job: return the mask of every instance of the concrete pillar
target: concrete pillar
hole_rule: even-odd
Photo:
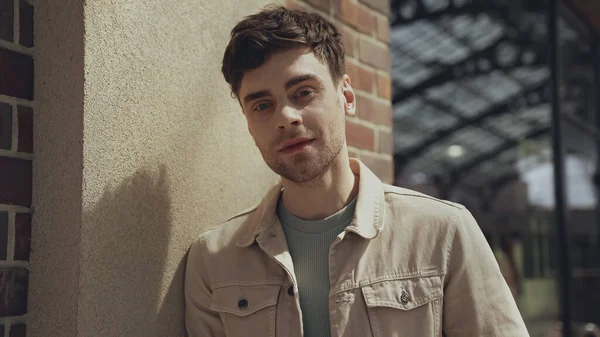
[[[270,1],[256,0],[238,2],[213,0],[153,1],[100,0],[96,1],[65,0],[58,2],[37,2],[35,14],[35,144],[33,164],[33,226],[27,328],[29,337],[130,336],[183,336],[183,269],[186,250],[201,230],[215,225],[233,213],[256,203],[276,177],[264,164],[247,131],[245,121],[236,101],[230,98],[229,90],[220,73],[221,59],[231,28],[242,16],[255,11]]]

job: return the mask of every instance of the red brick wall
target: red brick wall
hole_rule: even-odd
[[[0,0],[0,323],[0,336],[15,337],[25,336],[25,315],[27,311],[27,297],[31,232],[32,167],[33,143],[33,5],[25,0]]]
[[[369,166],[385,183],[392,183],[394,179],[392,135],[391,83],[390,75],[391,59],[389,48],[390,25],[388,21],[389,5],[387,0],[287,0],[287,7],[317,12],[334,22],[343,35],[346,52],[346,71],[358,96],[356,117],[347,117],[346,132],[350,155],[359,159]]]

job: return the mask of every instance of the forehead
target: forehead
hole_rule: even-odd
[[[271,54],[261,66],[246,72],[242,78],[240,85],[239,97],[243,97],[246,93],[264,90],[271,90],[282,89],[286,81],[298,75],[312,74],[322,81],[331,77],[329,74],[329,68],[316,58],[311,50],[304,48],[296,48]]]

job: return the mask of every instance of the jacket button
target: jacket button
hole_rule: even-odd
[[[288,295],[293,296],[294,296],[294,287],[292,286],[291,285],[288,289]]]
[[[248,306],[248,301],[246,299],[242,299],[238,301],[238,307],[242,309],[246,309]]]
[[[401,297],[401,301],[405,304],[411,301],[411,297],[410,294],[405,291],[403,291]]]

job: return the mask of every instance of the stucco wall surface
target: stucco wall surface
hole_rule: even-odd
[[[183,336],[183,279],[185,252],[201,230],[215,225],[234,213],[257,203],[276,176],[267,168],[246,129],[246,123],[237,102],[229,96],[229,90],[220,73],[220,62],[231,28],[241,17],[257,10],[271,1],[161,1],[98,0],[81,3],[70,0],[60,9],[42,5],[46,12],[38,11],[36,32],[48,29],[46,45],[35,58],[42,59],[36,79],[40,89],[40,112],[49,115],[35,130],[45,141],[38,142],[36,202],[42,209],[34,221],[47,229],[35,232],[32,268],[37,275],[31,282],[32,321],[29,325],[29,336]],[[56,179],[70,186],[55,188],[72,191],[62,204],[50,188]],[[64,235],[70,238],[70,245],[51,248]],[[76,12],[75,17],[65,17],[64,9]],[[74,61],[69,61],[71,51],[80,52]],[[75,72],[74,79],[57,70]],[[52,276],[52,284],[43,285],[46,276]],[[52,72],[41,67],[55,68],[57,64],[63,67]],[[54,65],[46,58],[55,56],[59,58]],[[75,125],[64,134],[65,123]],[[63,157],[57,146],[67,147]],[[63,26],[67,33],[55,31]]]

